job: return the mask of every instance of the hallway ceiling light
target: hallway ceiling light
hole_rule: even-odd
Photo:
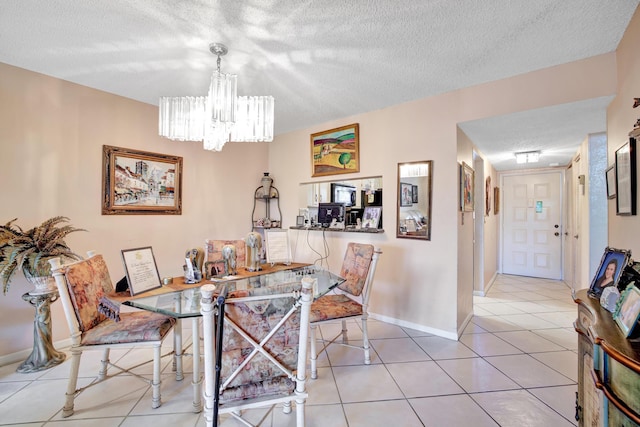
[[[221,58],[229,51],[225,45],[218,43],[213,43],[209,45],[210,52],[217,56],[217,69],[212,75],[207,96],[161,97],[159,104],[159,135],[170,139],[182,141],[203,141],[204,148],[208,150],[221,151],[225,143],[231,140],[238,142],[269,142],[273,140],[274,118],[274,98],[270,96],[237,96],[237,76],[233,74],[225,74],[220,71]]]
[[[519,152],[515,153],[516,160],[517,164],[532,163],[536,163],[539,161],[540,151],[530,151],[528,152]]]

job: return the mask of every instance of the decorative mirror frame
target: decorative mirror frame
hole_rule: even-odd
[[[433,161],[419,161],[398,163],[397,168],[397,185],[396,238],[402,238],[424,240],[430,240],[431,233],[432,213],[433,169]],[[402,168],[406,166],[415,166],[417,170],[420,165],[426,166],[428,175],[402,176]],[[407,194],[403,194],[403,190],[407,190]],[[413,209],[413,205],[417,205],[417,209]],[[407,215],[413,217],[407,219]],[[416,203],[412,203],[415,199]]]

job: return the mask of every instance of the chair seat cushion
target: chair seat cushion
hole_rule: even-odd
[[[162,339],[169,332],[176,321],[174,318],[156,313],[141,311],[142,312],[120,313],[120,321],[116,322],[110,319],[106,319],[88,331],[82,334],[81,345],[100,345],[109,344],[132,343],[148,341],[157,341]]]
[[[362,305],[350,299],[344,295],[326,295],[319,298],[312,303],[310,317],[310,323],[325,321],[362,315]]]
[[[246,383],[240,386],[228,388],[223,391],[220,398],[220,403],[222,404],[231,402],[237,400],[250,399],[258,397],[263,397],[278,394],[291,394],[295,387],[295,382],[287,377],[282,376],[267,379],[263,381]]]

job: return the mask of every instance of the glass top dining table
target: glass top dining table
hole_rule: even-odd
[[[201,286],[208,284],[216,284],[216,294],[226,285],[228,293],[237,290],[248,290],[254,295],[268,296],[282,294],[284,289],[290,290],[293,284],[301,284],[303,278],[308,277],[317,279],[314,283],[314,299],[324,295],[345,281],[345,279],[328,271],[312,265],[299,264],[290,266],[264,267],[266,271],[254,272],[245,272],[238,276],[227,276],[204,281],[196,285],[187,285],[175,284],[151,291],[149,295],[120,298],[120,302],[125,305],[153,312],[164,314],[178,319],[174,332],[174,369],[178,380],[183,379],[182,360],[183,351],[182,344],[182,332],[181,319],[191,318],[192,322],[191,334],[192,342],[199,342],[199,332],[198,321],[201,316]],[[202,408],[201,392],[202,378],[200,371],[200,345],[196,345],[192,347],[193,357],[193,412],[200,412]],[[179,277],[177,282],[183,281]],[[231,298],[226,302],[232,302]]]
[[[291,269],[277,271],[246,277],[230,276],[203,281],[202,284],[216,284],[216,291],[225,284],[229,292],[236,290],[249,290],[266,296],[280,293],[283,285],[301,283],[302,278],[307,277],[317,279],[317,287],[314,286],[314,299],[324,295],[345,281],[345,279],[326,270],[311,266],[304,266]],[[147,296],[135,297],[125,300],[123,304],[145,310],[163,314],[178,318],[200,317],[200,302],[201,296],[200,287],[192,287],[187,289]]]

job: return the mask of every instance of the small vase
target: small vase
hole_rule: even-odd
[[[273,181],[274,180],[270,177],[268,172],[264,172],[264,176],[262,177],[261,182],[263,189],[263,193],[265,198],[269,198],[271,194],[271,188]]]
[[[28,282],[33,285],[35,289],[30,293],[34,294],[38,294],[47,293],[52,291],[56,289],[55,279],[51,276],[33,276],[31,277],[27,277]]]

